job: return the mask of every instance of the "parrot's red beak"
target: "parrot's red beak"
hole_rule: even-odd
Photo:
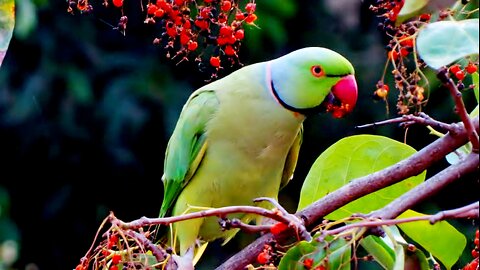
[[[354,108],[357,100],[358,94],[358,90],[356,81],[354,75],[349,75],[344,77],[333,86],[330,94],[326,98],[324,102],[324,106],[326,107],[326,111],[332,113],[333,117],[337,118],[341,118],[352,111]]]

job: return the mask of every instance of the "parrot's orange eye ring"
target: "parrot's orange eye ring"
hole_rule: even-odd
[[[321,66],[317,65],[311,67],[311,73],[316,77],[320,77],[324,76],[325,73],[324,72]]]

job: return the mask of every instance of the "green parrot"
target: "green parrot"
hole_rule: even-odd
[[[302,123],[308,115],[328,111],[338,118],[352,111],[357,99],[357,87],[352,64],[340,54],[328,49],[319,47],[309,47],[294,51],[276,59],[246,66],[223,78],[210,83],[193,92],[183,108],[167,147],[164,165],[164,196],[160,212],[160,217],[181,215],[188,212],[199,211],[199,207],[212,208],[236,205],[253,205],[253,198],[266,197],[277,198],[280,189],[288,183],[292,177],[297,161],[302,140],[303,128]],[[208,242],[221,238],[228,240],[234,236],[237,230],[222,231],[216,217],[208,217],[173,223],[171,234],[175,239],[182,256],[197,249],[198,241]],[[245,215],[232,215],[228,218],[236,217],[248,222],[256,217]],[[264,203],[261,207],[269,207]]]

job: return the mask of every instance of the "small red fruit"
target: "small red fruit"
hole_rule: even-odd
[[[240,29],[236,31],[234,35],[237,40],[242,40],[244,37],[244,30],[242,29]]]
[[[257,19],[257,15],[252,13],[253,14],[249,14],[245,19],[245,22],[249,24],[251,24]]]
[[[123,0],[113,0],[113,5],[118,8],[119,8],[123,6]]]
[[[463,80],[465,78],[465,74],[463,70],[460,70],[456,72],[455,75],[458,80]]]
[[[230,10],[232,6],[231,1],[223,1],[221,5],[221,10],[225,12],[231,11]]]
[[[398,58],[399,54],[396,50],[392,50],[388,52],[388,59],[391,60],[396,61]]]
[[[470,62],[469,63],[466,67],[465,70],[470,74],[472,74],[476,72],[477,71],[477,67],[474,63]]]
[[[406,47],[402,47],[400,50],[400,55],[401,53],[402,57],[404,57],[408,56],[410,52]]]
[[[425,22],[430,21],[431,18],[431,14],[427,13],[424,13],[419,16],[420,21],[421,21]]]
[[[150,15],[154,15],[158,8],[156,5],[152,4],[148,4],[147,7],[147,14]]]
[[[115,254],[113,255],[111,261],[112,259],[112,264],[116,264],[115,265],[119,263],[121,261],[122,257],[120,254]]]
[[[219,57],[215,57],[213,55],[210,59],[210,65],[216,68],[218,68],[220,65],[220,59]]]
[[[270,231],[273,235],[277,235],[279,234],[287,229],[288,229],[288,225],[285,224],[281,222],[279,222],[274,224],[273,224],[271,228],[270,227]]]
[[[313,259],[311,258],[307,258],[303,261],[303,265],[305,269],[311,269],[313,265]]]
[[[114,265],[112,266],[110,266],[109,270],[118,270],[118,266]]]
[[[227,45],[224,50],[225,54],[229,56],[231,56],[235,55],[235,50],[232,46],[228,45]]]
[[[456,74],[457,72],[461,70],[460,66],[459,64],[455,64],[451,66],[450,66],[449,70],[452,74]]]
[[[235,19],[239,21],[241,21],[245,19],[245,15],[241,12],[237,12],[235,16]]]
[[[250,14],[255,12],[256,8],[256,4],[254,3],[249,3],[245,6],[245,10],[249,13],[250,13]]]
[[[193,51],[197,49],[198,47],[198,43],[194,41],[191,41],[188,45],[188,47],[187,47],[189,51]]]
[[[264,265],[268,263],[270,258],[270,255],[269,254],[265,252],[262,252],[258,254],[257,258],[257,262],[262,265]]]

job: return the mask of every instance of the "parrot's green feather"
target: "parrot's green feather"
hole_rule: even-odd
[[[283,172],[280,189],[283,189],[289,182],[292,179],[293,175],[298,159],[301,143],[302,145],[303,137],[303,125],[301,125],[301,127],[294,142],[291,147],[286,159],[285,166]]]
[[[194,174],[200,163],[205,152],[207,144],[205,132],[208,121],[212,118],[218,108],[218,100],[214,92],[205,90],[206,91],[200,91],[191,97],[184,107],[176,126],[176,131],[172,136],[168,144],[166,154],[164,166],[164,198],[159,215],[163,217],[170,211],[174,202],[184,187]]]

